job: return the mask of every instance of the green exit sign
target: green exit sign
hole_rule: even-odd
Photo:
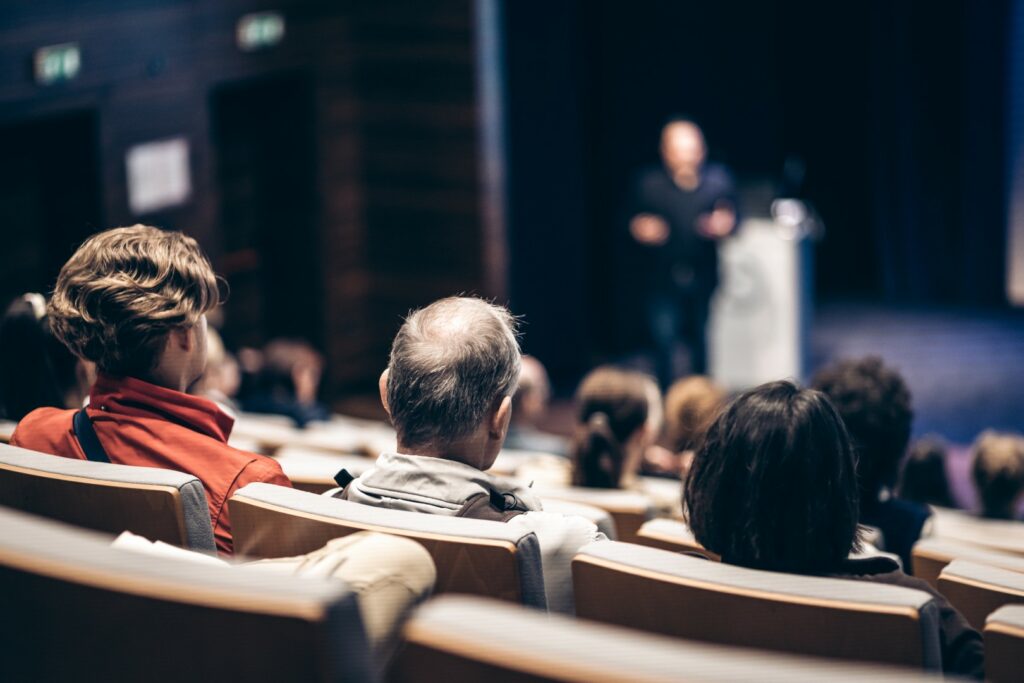
[[[268,11],[243,15],[239,20],[236,30],[236,37],[239,48],[244,51],[249,52],[267,48],[277,45],[282,41],[285,34],[285,19],[279,12]]]
[[[79,47],[76,43],[67,43],[40,48],[34,52],[34,73],[36,82],[41,85],[49,85],[72,80],[78,75],[81,65],[81,59]]]

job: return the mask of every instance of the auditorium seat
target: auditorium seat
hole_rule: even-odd
[[[1007,553],[1002,553],[980,546],[954,541],[935,538],[927,538],[916,543],[913,549],[913,575],[927,581],[934,587],[938,588],[938,578],[944,567],[956,559],[963,559],[973,562],[1024,573],[1024,557]]]
[[[246,568],[210,565],[110,548],[111,537],[0,507],[0,583],[4,592],[0,639],[4,680],[182,681],[191,679],[212,681],[369,680],[372,674],[356,598],[342,582],[280,575]]]
[[[116,534],[128,530],[147,538],[201,551],[216,552],[205,492],[200,481],[192,475],[164,469],[101,463],[43,454],[0,443],[0,505],[17,509],[87,528]]]
[[[397,448],[397,437],[394,429],[384,422],[335,415],[327,422],[313,422],[307,425],[300,444],[309,447],[334,452],[360,455],[375,458],[384,452],[395,452]]]
[[[258,452],[275,455],[280,449],[288,447],[308,448],[330,453],[376,457],[382,452],[395,450],[396,442],[394,429],[383,423],[339,416],[334,416],[330,421],[309,423],[304,429],[297,428],[291,419],[283,416],[253,413],[243,413],[237,417],[232,432],[230,443],[239,447],[256,444]]]
[[[1024,523],[1016,521],[982,519],[961,511],[933,507],[934,513],[932,519],[932,537],[940,539],[954,541],[984,547],[995,551],[1019,555],[1024,555]]]
[[[990,614],[986,621],[984,631],[986,680],[992,683],[1018,683],[1022,677],[1022,663],[1024,663],[1024,606],[1013,605],[1002,607]]]
[[[347,470],[351,475],[357,477],[374,466],[375,459],[358,455],[331,453],[325,451],[299,446],[285,446],[278,450],[274,456],[295,488],[314,493],[320,494],[337,486],[334,477],[341,469]]]
[[[272,454],[278,449],[284,446],[301,441],[302,431],[295,427],[293,421],[286,416],[254,413],[241,413],[235,418],[228,444],[251,451],[253,443],[258,445],[257,453]]]
[[[954,560],[941,571],[938,583],[938,589],[961,614],[977,629],[982,630],[987,616],[1003,605],[1007,604],[1024,603],[1024,574],[1017,572],[965,560]]]
[[[830,662],[788,655],[684,641],[557,615],[549,615],[488,600],[459,596],[444,596],[430,601],[416,610],[404,630],[405,642],[389,678],[395,683],[417,683],[421,681],[499,681],[503,683],[538,682],[583,683],[621,681],[644,683],[664,683],[679,681],[699,681],[703,683],[744,683],[768,680],[796,683],[886,681],[928,681],[936,679],[915,672],[874,665]]]
[[[747,569],[647,547],[605,541],[585,545],[572,562],[577,616],[682,638],[836,658],[908,665],[935,671],[941,667],[938,631],[938,606],[928,593],[907,588],[859,581],[795,575]]]
[[[588,505],[608,511],[615,523],[618,540],[625,542],[635,542],[641,526],[655,515],[655,509],[650,499],[641,493],[625,490],[576,487],[553,487],[537,485],[536,492],[545,500],[564,500]]]
[[[502,448],[488,472],[494,475],[530,479],[535,479],[540,483],[555,485],[562,485],[569,482],[571,478],[571,463],[567,458],[552,454],[526,450]]]
[[[694,537],[692,532],[685,523],[674,519],[656,518],[643,523],[637,535],[636,543],[647,546],[678,553],[682,552],[697,553],[715,561],[720,559],[718,555],[704,548]]]
[[[377,531],[411,538],[421,543],[432,556],[437,568],[436,593],[453,592],[488,596],[543,608],[546,604],[539,546],[535,535],[502,523],[378,508],[262,483],[253,483],[237,491],[229,501],[235,552],[252,557],[279,557],[303,554],[323,546],[328,540],[364,530]]]

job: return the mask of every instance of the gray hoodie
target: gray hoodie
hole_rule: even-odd
[[[573,613],[571,560],[581,546],[594,541],[607,539],[593,523],[580,517],[544,512],[541,501],[531,489],[490,475],[466,464],[440,458],[390,453],[384,453],[378,458],[374,467],[353,481],[348,488],[347,498],[353,502],[380,507],[442,515],[456,516],[469,498],[494,490],[514,494],[529,512],[514,517],[506,523],[535,533],[541,550],[546,595],[550,611]]]

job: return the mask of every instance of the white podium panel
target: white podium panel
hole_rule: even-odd
[[[713,300],[708,327],[709,368],[713,377],[730,391],[743,390],[768,381],[800,377],[803,357],[803,286],[802,239],[794,230],[767,219],[750,219],[743,223],[737,235],[720,243],[720,285]]]

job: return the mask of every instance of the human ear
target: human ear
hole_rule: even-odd
[[[185,352],[190,352],[197,343],[195,330],[191,327],[185,328],[177,328],[170,330],[167,334],[167,344],[177,348]]]
[[[489,435],[492,439],[499,440],[503,440],[510,423],[512,412],[512,400],[510,396],[504,396],[491,417],[489,428]]]
[[[378,385],[381,402],[390,419],[391,415],[387,395],[387,385],[389,374],[389,369],[385,369],[380,376]]]

